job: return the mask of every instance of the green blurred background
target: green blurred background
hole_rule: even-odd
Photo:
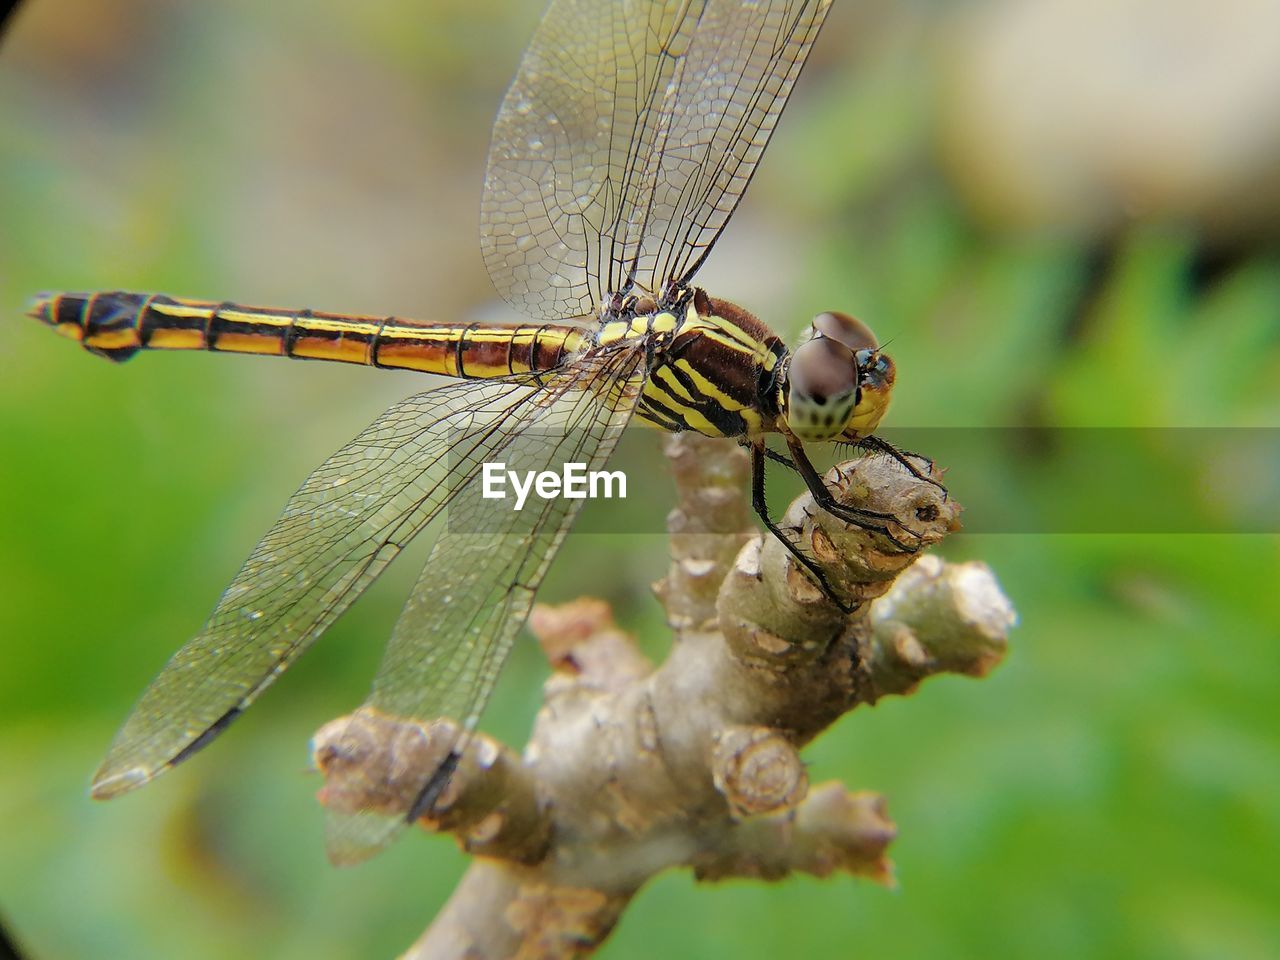
[[[515,0],[333,1],[29,0],[0,49],[0,726],[0,913],[34,957],[379,957],[403,950],[430,920],[466,864],[448,840],[415,836],[355,870],[327,867],[305,742],[318,725],[361,701],[415,569],[404,560],[212,750],[140,793],[105,806],[87,800],[87,779],[142,686],[201,621],[280,505],[309,469],[422,379],[406,374],[196,354],[148,355],[119,368],[87,355],[22,316],[26,296],[40,289],[127,288],[220,299],[455,320],[498,311],[477,250],[477,208],[489,122],[542,4]],[[751,192],[699,281],[755,310],[789,338],[819,309],[850,309],[888,338],[901,371],[892,424],[925,427],[1113,426],[1274,427],[1280,424],[1280,26],[1271,3],[1113,0],[961,3],[839,2]],[[933,679],[915,696],[849,716],[807,751],[812,776],[884,792],[898,826],[896,891],[840,879],[695,886],[687,874],[664,875],[641,894],[602,953],[609,958],[739,956],[1274,958],[1280,955],[1280,539],[1259,535],[961,535],[946,545],[946,557],[988,561],[1022,614],[1008,661],[986,680]],[[570,537],[542,599],[600,594],[658,655],[665,632],[647,586],[665,567],[661,536]],[[1179,452],[1195,481],[1168,495],[1167,509],[1248,525],[1250,494],[1275,492],[1275,459],[1215,464],[1192,442]],[[545,667],[531,642],[519,642],[485,727],[519,744],[533,716]],[[1052,498],[1084,514],[1096,497],[1033,459],[1005,497]],[[1163,497],[1161,469],[1135,467],[1106,480]],[[958,498],[986,483],[953,471]]]

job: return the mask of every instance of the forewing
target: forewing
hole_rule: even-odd
[[[689,282],[736,208],[769,141],[828,12],[831,0],[785,0],[781,2],[713,2],[708,5],[689,51],[684,81],[676,98],[670,131],[636,274],[655,290],[668,280]]]
[[[516,635],[527,616],[542,579],[584,500],[559,497],[544,500],[531,496],[521,511],[513,509],[511,502],[458,497],[450,506],[447,531],[440,536],[395,628],[366,705],[395,720],[430,721],[443,717],[456,721],[461,739],[474,729]],[[539,400],[542,409],[537,421],[503,443],[500,457],[507,470],[523,475],[577,463],[587,472],[604,467],[631,415],[644,383],[643,346],[629,344],[581,371],[574,389],[548,390]],[[354,812],[329,810],[328,850],[332,861],[346,864],[363,858],[385,844],[407,820],[403,810],[391,815],[369,809]],[[408,793],[419,797],[440,771],[434,766],[414,772]],[[452,461],[450,472],[473,475],[478,467],[469,456]],[[402,781],[396,792],[407,791]]]
[[[689,280],[727,223],[755,169],[830,6],[830,0],[678,0],[674,2],[553,0],[527,49],[495,122],[482,203],[482,247],[491,277],[505,300],[532,316],[548,319],[588,314],[608,294],[625,289],[632,278],[654,293],[668,280]]]
[[[140,786],[209,743],[317,638],[475,475],[475,470],[452,469],[451,464],[501,459],[503,448],[554,408],[551,398],[577,389],[608,357],[549,373],[451,384],[397,403],[308,477],[226,590],[203,629],[174,656],[146,691],[115,739],[94,781],[94,795],[104,799]]]

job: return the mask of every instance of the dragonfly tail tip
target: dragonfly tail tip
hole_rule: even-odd
[[[31,296],[28,301],[26,311],[26,316],[50,325],[55,325],[52,307],[60,295],[53,292],[42,291]]]

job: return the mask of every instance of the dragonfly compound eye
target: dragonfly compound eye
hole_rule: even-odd
[[[852,351],[876,350],[878,346],[877,339],[869,327],[861,321],[847,314],[831,311],[816,315],[812,324],[815,331],[820,334],[845,345]]]
[[[803,441],[820,441],[833,439],[843,433],[857,404],[859,395],[859,372],[855,354],[845,345],[823,335],[799,345],[792,355],[788,371],[787,406],[786,416],[788,425],[797,438]]]

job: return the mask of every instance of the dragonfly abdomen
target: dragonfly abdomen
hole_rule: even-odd
[[[99,355],[121,363],[143,349],[204,350],[335,361],[426,372],[465,378],[489,378],[556,368],[583,345],[587,335],[578,327],[554,324],[520,324],[500,326],[423,323],[405,319],[278,309],[124,292],[46,294],[36,298],[28,313]]]

